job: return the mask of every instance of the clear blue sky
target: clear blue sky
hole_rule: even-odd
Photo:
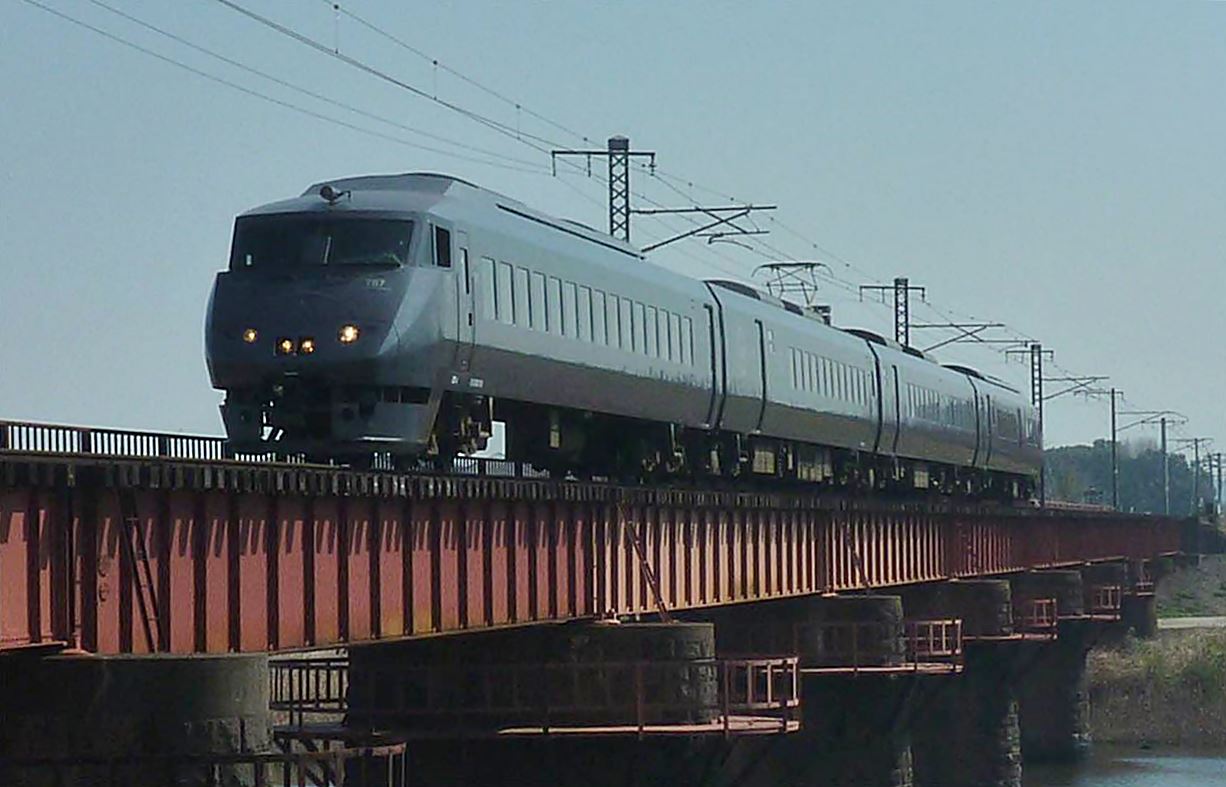
[[[1184,434],[1226,435],[1221,427],[1223,302],[1226,281],[1226,4],[1105,2],[751,3],[696,2],[401,3],[354,0],[341,6],[530,110],[520,111],[334,12],[325,1],[238,0],[242,4],[426,90],[527,132],[574,146],[583,141],[532,117],[537,112],[595,140],[623,132],[639,147],[658,151],[660,169],[739,199],[780,204],[776,218],[807,241],[764,221],[773,230],[761,252],[691,241],[655,256],[658,262],[698,275],[747,275],[768,256],[827,259],[838,278],[852,284],[904,275],[927,287],[933,306],[1008,324],[1056,349],[1056,361],[1075,374],[1109,374],[1135,407],[1177,409],[1192,419]],[[201,353],[203,314],[213,274],[225,264],[232,216],[250,206],[297,193],[313,181],[346,174],[431,170],[463,176],[555,213],[603,226],[604,186],[577,173],[552,177],[541,152],[291,41],[211,0],[105,0],[115,7],[237,61],[404,125],[525,162],[528,172],[441,155],[305,115],[181,70],[15,0],[0,4],[0,246],[0,417],[219,433],[220,424]],[[84,0],[39,0],[90,24],[224,79],[359,127],[422,145],[470,153],[302,95],[167,40]],[[1048,403],[1048,444],[1091,440],[1107,431],[1107,404],[1069,398]],[[890,333],[891,312],[832,284],[824,291],[838,322]],[[940,354],[1026,385],[1028,369],[991,351],[957,344]],[[635,191],[668,205],[693,203],[652,178],[636,175]],[[641,242],[667,234],[659,223],[643,219],[635,227]],[[939,315],[917,304],[914,318],[928,322]]]

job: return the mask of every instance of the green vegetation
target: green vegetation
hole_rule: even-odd
[[[1048,499],[1076,502],[1092,502],[1111,503],[1111,446],[1109,441],[1099,440],[1091,446],[1067,446],[1048,449],[1045,453],[1046,492]],[[1118,451],[1120,509],[1124,511],[1159,513],[1163,512],[1163,473],[1161,452],[1151,445],[1120,443]],[[1171,453],[1169,457],[1171,514],[1184,517],[1194,510],[1193,502],[1194,471],[1183,455]],[[1212,498],[1211,480],[1202,472],[1199,481],[1199,495],[1204,501]]]
[[[1157,588],[1157,612],[1159,617],[1216,616],[1226,616],[1226,555],[1207,555],[1202,557],[1193,565],[1187,565],[1160,579]]]
[[[1226,630],[1200,630],[1143,641],[1129,640],[1121,648],[1090,652],[1087,667],[1090,695],[1092,733],[1096,741],[1116,743],[1152,743],[1217,747],[1226,746]]]

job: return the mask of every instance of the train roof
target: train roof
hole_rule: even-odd
[[[314,183],[297,197],[261,205],[245,212],[242,216],[337,210],[352,210],[382,212],[427,211],[444,200],[465,203],[481,209],[498,210],[551,227],[568,234],[641,258],[641,252],[633,246],[577,221],[560,218],[537,210],[516,199],[450,175],[428,172],[356,176],[325,180]],[[322,197],[320,191],[328,186],[342,198],[330,201]]]

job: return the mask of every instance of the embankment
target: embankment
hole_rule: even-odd
[[[1184,632],[1172,632],[1151,641],[1128,641],[1118,648],[1091,651],[1088,664],[1092,736],[1096,743],[1151,744],[1226,750],[1226,630],[1195,630]]]

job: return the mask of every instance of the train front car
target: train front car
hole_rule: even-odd
[[[450,237],[430,220],[429,211],[444,197],[449,178],[395,176],[339,180],[310,187],[301,197],[256,208],[236,218],[229,269],[217,275],[206,320],[206,353],[212,384],[226,393],[221,411],[227,434],[235,451],[301,454],[321,458],[369,457],[376,451],[408,456],[427,450],[438,405],[436,378],[454,353],[441,325],[448,301]]]

